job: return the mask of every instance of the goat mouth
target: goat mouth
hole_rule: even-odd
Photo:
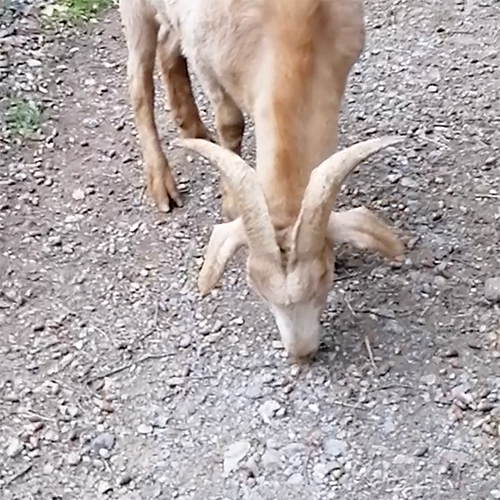
[[[304,368],[310,366],[316,356],[318,349],[316,349],[307,354],[289,354],[289,358],[290,364],[294,365],[298,365],[299,367]]]

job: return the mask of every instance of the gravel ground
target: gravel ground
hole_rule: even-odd
[[[389,266],[378,257],[341,249],[337,282],[330,293],[324,318],[325,334],[320,353],[310,367],[299,370],[286,359],[272,319],[244,282],[243,254],[236,258],[219,289],[201,301],[195,285],[212,224],[220,220],[215,169],[176,150],[168,151],[185,196],[185,207],[162,216],[144,199],[139,150],[124,81],[126,53],[117,11],[111,10],[99,22],[78,30],[46,33],[38,26],[36,9],[23,9],[0,19],[0,109],[5,112],[14,97],[32,99],[41,114],[42,128],[28,140],[8,131],[3,112],[0,148],[0,490],[4,499],[93,499],[292,500],[341,498],[347,500],[459,499],[481,500],[500,499],[500,236],[500,73],[499,69],[500,5],[498,1],[371,0],[366,2],[368,39],[364,55],[352,76],[342,117],[342,145],[388,132],[410,134],[406,146],[368,161],[353,177],[341,196],[343,206],[367,205],[394,222],[409,241],[405,263]],[[165,146],[175,134],[158,88],[158,110]],[[252,159],[254,144],[250,127],[245,141],[245,156]],[[213,115],[199,91],[199,103],[209,124]]]

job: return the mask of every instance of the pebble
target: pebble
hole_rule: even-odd
[[[82,201],[85,197],[85,193],[83,189],[77,188],[72,192],[72,196],[75,201]]]
[[[234,443],[229,446],[226,450],[224,454],[224,465],[223,463],[224,473],[227,475],[238,468],[239,464],[243,459],[249,453],[251,446],[248,441],[243,440]]]
[[[271,469],[275,467],[276,466],[280,466],[281,464],[281,460],[279,452],[271,448],[267,448],[262,457],[262,462],[263,464],[266,469]]]
[[[111,490],[112,492],[112,486],[106,481],[102,480],[98,482],[97,489],[100,494],[105,494],[110,492]]]
[[[12,438],[9,443],[7,447],[6,453],[8,457],[13,458],[17,456],[22,452],[23,448],[23,444],[20,439],[16,438]]]
[[[330,439],[324,442],[324,448],[326,453],[334,457],[338,457],[345,454],[348,448],[347,443],[341,440],[335,439]]]
[[[414,450],[414,456],[418,457],[422,457],[426,454],[428,450],[428,446],[424,444],[423,444],[419,446]]]
[[[486,299],[492,302],[500,302],[500,276],[496,277],[488,278],[485,283],[484,294]]]
[[[45,435],[45,440],[53,442],[57,442],[59,440],[59,436],[57,432],[53,430],[48,430]]]
[[[75,466],[79,464],[81,460],[81,456],[79,453],[75,452],[71,452],[67,455],[66,460],[67,464],[73,466]]]
[[[190,334],[186,334],[182,336],[179,342],[179,346],[182,348],[184,348],[188,347],[191,343],[191,339],[189,335]]]
[[[304,480],[303,476],[299,473],[294,473],[287,479],[288,484],[292,485],[296,485],[301,484]]]
[[[259,413],[265,423],[269,424],[276,413],[280,409],[280,404],[273,400],[269,400],[264,402],[259,409]]]
[[[100,434],[93,439],[91,443],[91,447],[96,453],[100,453],[100,450],[104,449],[109,450],[113,448],[115,441],[114,435],[108,432]]]
[[[321,462],[316,464],[315,464],[313,468],[313,475],[316,480],[320,482],[321,482],[328,473],[329,472],[327,464]]]
[[[132,479],[131,475],[128,473],[124,473],[119,477],[118,482],[118,483],[120,486],[124,486],[130,483]]]
[[[138,433],[144,435],[150,434],[153,432],[153,428],[151,425],[147,424],[140,424],[137,430]]]

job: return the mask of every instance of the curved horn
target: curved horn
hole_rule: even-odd
[[[249,247],[253,254],[270,256],[279,260],[279,248],[276,241],[275,232],[270,217],[264,194],[256,175],[255,171],[236,154],[218,145],[203,139],[177,139],[174,144],[196,152],[210,161],[218,167],[236,197],[237,207],[245,229]]]
[[[294,251],[296,255],[312,255],[320,251],[323,246],[327,233],[328,221],[340,188],[352,171],[363,161],[378,151],[389,146],[403,141],[404,137],[394,136],[387,136],[380,138],[372,139],[361,142],[334,154],[328,158],[312,171],[309,182],[304,195],[299,216],[294,228]]]

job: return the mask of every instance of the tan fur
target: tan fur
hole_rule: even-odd
[[[271,93],[271,102],[273,125],[275,130],[274,173],[273,205],[278,199],[282,206],[278,209],[287,223],[297,219],[303,194],[309,175],[309,165],[304,156],[306,150],[301,132],[304,125],[304,113],[311,88],[310,81],[314,76],[316,36],[323,25],[321,3],[317,0],[292,1],[288,0],[276,0],[266,4],[267,29],[269,30],[275,57]]]
[[[181,201],[156,129],[153,102],[153,67],[157,55],[173,118],[184,138],[209,138],[194,101],[187,65],[188,61],[214,108],[216,130],[221,147],[192,139],[186,140],[186,146],[222,159],[221,151],[240,154],[245,123],[243,112],[254,120],[256,144],[256,168],[251,174],[240,168],[240,176],[227,171],[222,175],[223,210],[233,221],[214,228],[199,282],[202,293],[210,291],[222,275],[227,262],[240,246],[248,244],[247,276],[252,287],[268,304],[275,317],[286,349],[295,356],[308,356],[319,346],[319,319],[333,276],[333,243],[340,239],[390,255],[399,251],[397,239],[389,229],[367,212],[340,216],[326,228],[312,228],[320,243],[305,257],[294,251],[295,228],[300,225],[301,209],[312,171],[336,150],[339,113],[349,73],[361,52],[364,40],[362,0],[120,0],[120,9],[129,52],[128,67],[130,93],[144,161],[150,195],[161,210],[169,210],[172,201],[179,205]],[[246,196],[241,196],[244,179]],[[308,214],[307,222],[316,220]]]

